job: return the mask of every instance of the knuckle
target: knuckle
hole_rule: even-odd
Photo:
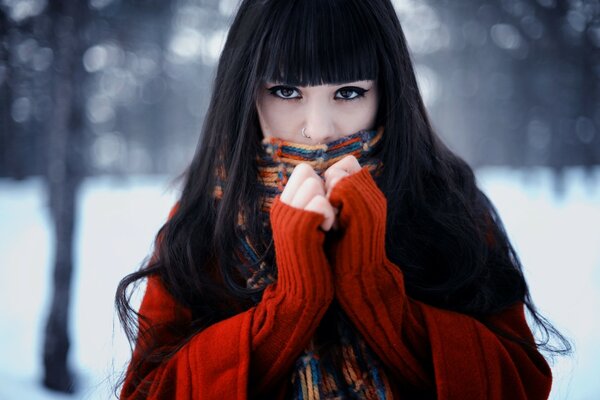
[[[359,168],[360,166],[360,165],[357,158],[353,155],[349,155],[343,160],[345,161],[347,166],[352,168],[353,169]]]
[[[294,171],[298,171],[299,174],[304,175],[310,175],[313,170],[311,166],[308,164],[303,162],[303,163],[298,164],[294,169]]]

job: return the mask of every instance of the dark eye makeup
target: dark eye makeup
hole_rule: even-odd
[[[347,86],[341,88],[337,90],[336,94],[340,94],[341,98],[336,96],[336,99],[344,101],[354,101],[365,96],[365,93],[369,91],[368,89],[364,89],[359,87],[351,86]],[[278,85],[267,89],[270,94],[284,101],[289,100],[298,100],[302,98],[301,96],[297,96],[291,97],[295,92],[299,92],[297,88],[292,86]]]

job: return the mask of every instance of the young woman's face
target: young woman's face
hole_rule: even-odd
[[[291,86],[281,83],[267,82],[261,86],[257,101],[257,109],[261,128],[264,136],[275,137],[298,143],[313,144],[325,143],[359,131],[376,129],[375,122],[379,99],[376,82],[372,80],[365,80],[333,85],[303,86]],[[305,134],[311,138],[302,137],[301,129],[305,127]]]

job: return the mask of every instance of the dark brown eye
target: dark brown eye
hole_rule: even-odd
[[[292,87],[280,86],[275,86],[268,89],[270,93],[271,94],[279,98],[284,99],[296,99],[301,98],[298,96],[291,97],[295,91],[296,93],[297,89]]]
[[[350,101],[350,100],[354,100],[358,98],[363,97],[367,90],[361,88],[355,87],[344,87],[346,88],[339,89],[338,93],[342,96],[340,97],[335,97],[338,99]]]
[[[283,96],[285,97],[289,97],[293,94],[293,90],[288,88],[282,88],[284,89],[280,89]]]

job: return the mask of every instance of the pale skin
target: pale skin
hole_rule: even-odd
[[[375,80],[365,80],[333,85],[301,86],[293,86],[280,83],[266,82],[259,93],[257,100],[257,110],[263,135],[276,137],[298,143],[317,144],[332,141],[363,129],[374,129],[379,99]],[[329,203],[329,196],[333,188],[343,178],[361,170],[358,160],[353,156],[348,156],[329,167],[324,174],[325,182],[320,178],[310,165],[303,163],[298,165],[293,171],[280,197],[281,201],[294,207],[322,214],[325,218],[320,227],[326,231],[337,227],[336,216],[338,211]],[[303,127],[310,138],[303,137],[300,133]]]
[[[332,190],[341,179],[361,170],[361,167],[357,159],[351,155],[345,157],[328,168],[324,174],[325,182],[317,175],[310,165],[303,163],[295,167],[285,188],[281,195],[280,200],[285,203],[294,207],[322,214],[325,218],[320,226],[324,231],[328,231],[333,228],[337,227],[336,217],[338,210],[330,204],[329,199]]]

